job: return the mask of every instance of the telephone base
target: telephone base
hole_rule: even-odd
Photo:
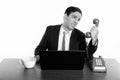
[[[104,59],[100,56],[101,57],[96,58],[98,57],[93,57],[93,59],[88,59],[87,62],[90,69],[90,70],[94,72],[105,73],[107,72],[107,70]]]

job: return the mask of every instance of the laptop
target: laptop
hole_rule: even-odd
[[[86,52],[82,50],[80,51],[40,51],[39,56],[40,54],[40,66],[42,70],[82,70],[84,66],[84,64],[85,56]]]

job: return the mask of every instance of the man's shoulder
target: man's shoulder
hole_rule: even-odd
[[[76,34],[83,36],[85,36],[84,32],[83,32],[80,30],[75,28],[74,31],[75,33],[76,31]]]
[[[61,24],[57,25],[51,25],[47,26],[47,29],[57,29],[61,27]]]

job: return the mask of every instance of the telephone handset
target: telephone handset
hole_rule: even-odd
[[[95,57],[91,60],[89,61],[89,65],[93,72],[107,72],[107,70],[104,59],[100,56],[99,57]]]
[[[100,20],[96,18],[94,20],[93,18],[93,23],[97,28],[98,26],[100,21],[98,21]],[[91,32],[86,32],[86,38],[90,38],[91,36]]]

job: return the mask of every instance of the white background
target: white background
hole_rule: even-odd
[[[120,31],[120,11],[119,0],[62,0],[35,0],[0,0],[0,58],[17,58],[27,56],[33,56],[34,54],[34,50],[39,43],[44,33],[46,28],[48,25],[52,25],[61,24],[63,21],[63,17],[65,9],[70,6],[75,6],[79,7],[82,11],[83,15],[81,20],[76,28],[77,28],[85,32],[89,31],[93,24],[92,22],[94,18],[96,18],[100,19],[99,30],[99,43],[98,48],[94,56],[101,55],[106,58],[114,58],[120,62],[120,35],[119,37]]]

